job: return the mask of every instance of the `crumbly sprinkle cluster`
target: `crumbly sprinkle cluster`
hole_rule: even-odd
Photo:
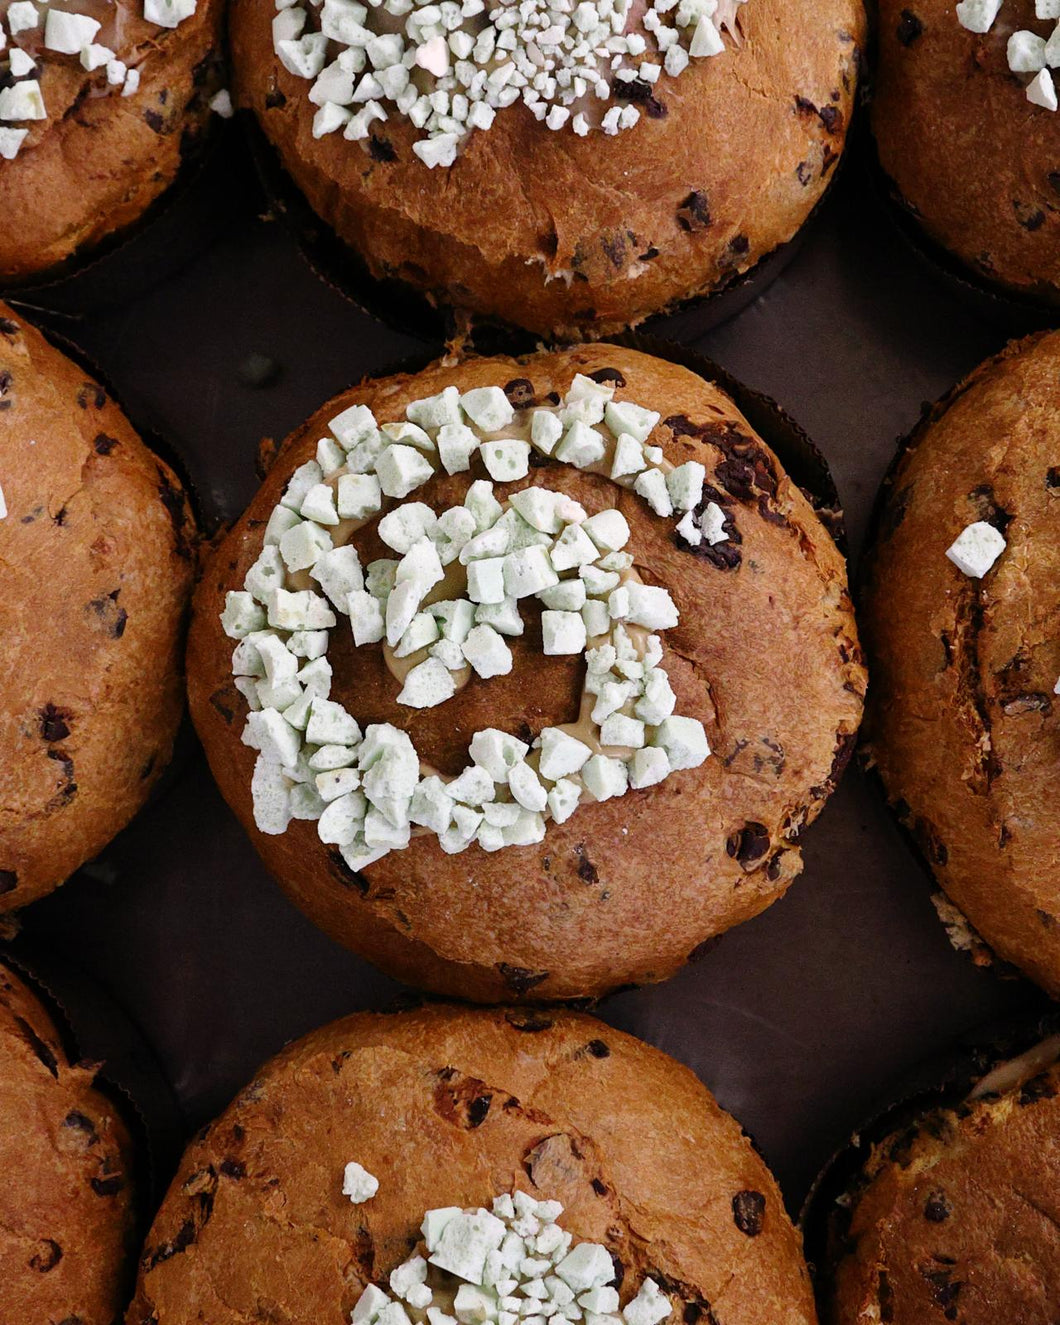
[[[1060,67],[1060,0],[1035,0],[1035,14],[1037,19],[1056,23],[1049,38],[1025,29],[1016,31],[1010,36],[1007,46],[1008,66],[1013,73],[1028,76],[1026,95],[1032,104],[1054,112],[1058,110],[1058,95],[1052,70]],[[957,17],[962,26],[974,33],[985,34],[991,30],[1002,8],[1003,0],[962,0],[956,7]]]
[[[30,130],[23,125],[49,118],[40,81],[41,50],[50,60],[58,56],[76,58],[85,72],[96,75],[97,91],[119,91],[126,98],[139,91],[140,71],[126,64],[112,48],[94,41],[102,26],[98,19],[42,0],[14,0],[8,7],[5,26],[0,18],[0,75],[7,74],[0,89],[0,159],[14,160]],[[175,28],[196,11],[197,0],[143,0],[143,18],[161,28]],[[31,46],[38,53],[32,54],[23,46]]]
[[[693,59],[714,57],[726,51],[723,31],[735,34],[737,8],[747,0],[613,0],[364,0],[310,0],[308,8],[292,0],[277,0],[272,34],[275,53],[289,73],[313,82],[308,97],[318,108],[312,130],[317,139],[341,130],[346,140],[363,141],[393,113],[408,118],[423,135],[412,148],[427,167],[451,166],[472,132],[491,128],[497,111],[520,101],[550,130],[568,129],[581,137],[596,128],[611,136],[634,126],[662,73],[677,77]]]
[[[262,833],[283,834],[292,819],[315,820],[323,843],[336,846],[354,870],[430,831],[448,854],[477,844],[487,851],[542,841],[548,819],[563,823],[585,799],[601,801],[659,783],[673,771],[699,766],[711,752],[699,721],[677,714],[658,633],[676,625],[680,615],[667,589],[642,583],[633,567],[628,524],[617,508],[590,513],[565,494],[534,485],[498,502],[492,486],[528,477],[532,452],[605,475],[644,498],[658,516],[679,517],[675,530],[688,546],[727,541],[726,514],[715,501],[704,500],[705,468],[696,461],[669,467],[650,437],[660,415],[615,395],[616,387],[577,375],[561,404],[517,412],[499,386],[444,392],[409,404],[404,422],[379,424],[367,406],[353,406],[334,418],[313,459],[297,469],[267,524],[262,551],[239,590],[228,592],[221,624],[236,644],[231,670],[250,710],[242,740],[259,751],[252,786],[256,825]],[[508,674],[514,662],[506,638],[524,633],[519,601],[540,599],[544,652],[586,656],[582,717],[576,725],[545,728],[531,744],[493,727],[473,734],[468,767],[448,782],[423,763],[407,733],[388,723],[362,727],[330,694],[329,632],[346,616],[357,648],[384,645],[391,670],[403,677],[398,702],[416,709],[443,704],[469,679]],[[468,472],[475,456],[491,476],[471,482],[464,503],[438,514],[423,503],[404,500],[438,473]],[[380,536],[398,555],[362,565],[349,537],[376,517]]]
[[[982,579],[990,572],[1007,548],[1007,543],[1003,535],[992,525],[984,521],[976,521],[965,528],[946,552],[946,556],[962,573],[971,578]],[[1054,687],[1054,693],[1060,695],[1060,678]]]
[[[495,1197],[491,1210],[452,1207],[427,1211],[421,1226],[422,1247],[389,1275],[388,1292],[369,1284],[351,1313],[351,1325],[408,1325],[425,1321],[432,1325],[555,1325],[659,1325],[674,1313],[671,1300],[651,1277],[644,1279],[635,1297],[621,1309],[615,1268],[610,1252],[601,1244],[577,1240],[557,1223],[564,1210],[560,1202],[536,1199],[520,1191]],[[347,1165],[346,1195],[351,1169],[355,1170],[352,1199],[361,1204],[364,1199],[360,1165]]]

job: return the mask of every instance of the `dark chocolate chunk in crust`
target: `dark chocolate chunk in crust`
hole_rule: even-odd
[[[18,885],[18,877],[16,872],[8,870],[0,870],[0,896],[14,891]]]
[[[952,1208],[945,1194],[937,1190],[930,1193],[924,1208],[925,1219],[932,1223],[941,1223],[947,1220],[952,1212]]]
[[[60,742],[70,736],[70,725],[73,720],[69,710],[59,707],[49,702],[40,712],[40,729],[43,740],[50,743]]]
[[[63,1255],[63,1248],[52,1239],[43,1239],[38,1245],[38,1249],[29,1261],[29,1267],[41,1274],[48,1273],[57,1266]]]
[[[522,1033],[534,1034],[549,1030],[554,1026],[554,1020],[543,1013],[531,1012],[524,1014],[509,1012],[505,1016],[505,1022],[515,1030]]]
[[[505,963],[498,963],[498,969],[505,984],[517,995],[522,995],[548,979],[549,971],[539,972]]]
[[[732,1200],[733,1219],[738,1229],[748,1237],[757,1237],[762,1229],[766,1205],[765,1195],[755,1190],[744,1190],[737,1193]]]
[[[909,47],[923,34],[924,25],[921,19],[909,9],[904,9],[900,16],[896,34],[899,42],[904,46]]]
[[[679,226],[687,232],[701,231],[709,228],[712,224],[712,217],[707,196],[704,192],[694,190],[686,197],[677,210],[676,216]]]

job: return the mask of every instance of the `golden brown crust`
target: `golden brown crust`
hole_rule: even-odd
[[[94,1069],[70,1064],[54,1024],[35,996],[10,970],[0,964],[0,1173],[5,1178],[0,1188],[0,1319],[13,1325],[77,1321],[81,1325],[112,1325],[127,1296],[134,1232],[131,1143],[127,1130],[111,1104],[93,1087]]]
[[[114,0],[113,13],[97,37],[100,42],[118,23],[122,58],[140,71],[141,81],[137,94],[124,98],[118,88],[103,96],[93,92],[103,73],[86,74],[76,57],[45,52],[37,67],[49,119],[30,125],[30,135],[13,161],[0,161],[0,282],[17,282],[45,273],[133,224],[173,182],[191,146],[203,133],[210,113],[208,100],[220,84],[214,66],[219,66],[223,6],[220,0],[200,0],[195,14],[170,31],[143,20],[143,0]]]
[[[494,1195],[518,1188],[565,1205],[563,1223],[577,1238],[605,1242],[624,1267],[623,1302],[649,1273],[699,1310],[688,1318],[738,1325],[812,1325],[814,1315],[798,1237],[788,1221],[775,1183],[739,1128],[690,1072],[661,1053],[584,1015],[487,1012],[435,1007],[412,1013],[354,1016],[309,1035],[275,1059],[186,1155],[148,1241],[128,1325],[180,1325],[205,1318],[213,1325],[240,1325],[249,1319],[345,1320],[368,1281],[383,1281],[414,1245],[424,1211],[441,1206],[487,1206]],[[354,1158],[381,1180],[377,1197],[356,1207],[341,1195],[343,1167]]]
[[[53,889],[104,847],[141,806],[168,761],[183,705],[181,654],[184,614],[194,574],[194,530],[183,490],[173,472],[144,446],[118,407],[83,371],[7,308],[0,304],[0,481],[9,513],[0,523],[0,554],[7,586],[0,605],[0,632],[5,642],[0,704],[0,912],[15,909]]]
[[[677,80],[662,75],[655,96],[668,112],[660,119],[645,114],[634,128],[613,138],[546,130],[521,104],[500,113],[489,132],[475,133],[453,168],[428,170],[411,151],[418,133],[404,117],[391,116],[385,131],[394,160],[379,160],[336,133],[314,141],[306,83],[284,71],[273,53],[269,10],[254,0],[236,0],[230,24],[239,103],[254,111],[287,170],[323,219],[364,258],[374,276],[398,276],[442,304],[566,337],[613,334],[689,296],[715,291],[793,237],[824,191],[845,141],[853,105],[865,19],[861,0],[754,0],[740,10],[741,45],[715,60],[695,61]]]
[[[865,737],[891,798],[916,833],[944,889],[990,946],[1054,993],[1060,992],[1060,819],[1056,796],[1060,767],[1060,703],[1053,694],[1060,668],[1060,333],[1020,343],[980,368],[928,417],[894,473],[869,576],[863,622],[874,672]],[[965,526],[982,518],[1004,525],[1008,548],[984,582],[966,577],[944,557],[947,548]]]
[[[1057,1218],[1056,1192],[1060,1173],[1060,1069],[1055,1066],[999,1097],[928,1114],[914,1129],[888,1138],[875,1147],[852,1205],[849,1230],[833,1249],[838,1255],[823,1315],[830,1325],[871,1325],[875,1322],[910,1325],[949,1320],[968,1325],[1052,1325],[1060,1308],[1060,1222]]]
[[[366,383],[329,403],[290,438],[260,492],[207,568],[196,596],[188,659],[190,707],[216,779],[268,866],[294,901],[335,938],[399,977],[418,985],[482,1001],[597,995],[620,984],[666,979],[706,939],[761,911],[783,893],[802,866],[794,838],[824,803],[858,726],[864,682],[842,559],[809,504],[725,395],[686,369],[616,346],[595,346],[552,355],[436,364],[420,375]],[[406,404],[455,382],[463,389],[529,378],[535,397],[566,391],[575,373],[617,369],[626,382],[618,395],[657,410],[675,423],[652,434],[674,464],[697,458],[707,467],[707,482],[731,492],[740,545],[728,545],[739,565],[729,570],[678,546],[671,522],[655,517],[640,498],[608,480],[552,463],[504,492],[541,482],[569,493],[592,510],[617,505],[630,524],[637,569],[644,579],[669,588],[683,616],[679,626],[663,635],[664,665],[678,697],[678,712],[703,720],[715,755],[702,768],[678,773],[650,790],[581,807],[565,825],[550,824],[542,844],[488,854],[477,847],[446,857],[433,837],[419,838],[355,876],[318,841],[315,824],[296,820],[282,837],[265,837],[253,827],[250,786],[255,754],[239,741],[247,710],[230,677],[231,644],[218,622],[226,590],[239,587],[262,546],[263,525],[295,466],[311,456],[329,418],[350,403],[367,402],[381,421],[401,418]],[[336,631],[329,657],[336,666],[335,690],[360,720],[391,722],[408,730],[422,755],[453,775],[462,769],[473,731],[491,726],[526,735],[576,716],[581,685],[580,659],[542,657],[538,617],[528,614],[526,636],[510,641],[515,661],[511,676],[473,682],[440,710],[417,712],[399,706],[380,651],[345,648],[346,631]],[[435,480],[415,496],[438,510],[462,500],[473,474]],[[366,561],[386,553],[371,525],[353,539]]]
[[[1018,28],[1049,36],[1052,24],[1035,18],[1035,0],[1007,0],[990,33],[978,36],[959,25],[951,0],[880,0],[879,64],[872,119],[882,167],[927,233],[980,275],[1020,292],[1060,297],[1060,116],[1027,102],[1024,76],[1009,72],[1006,42]]]

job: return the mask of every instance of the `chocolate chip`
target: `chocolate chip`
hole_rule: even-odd
[[[29,1267],[39,1273],[47,1273],[56,1267],[63,1255],[62,1247],[52,1239],[45,1239],[39,1244],[39,1249],[29,1261]]]
[[[611,384],[619,388],[626,387],[626,380],[624,376],[618,369],[611,367],[605,367],[588,374],[591,380],[601,384]]]
[[[608,1189],[605,1183],[598,1178],[594,1177],[591,1182],[592,1187],[596,1195],[603,1197],[608,1194]]]
[[[373,134],[369,136],[368,147],[369,155],[374,161],[382,163],[390,163],[397,159],[397,153],[390,139]]]
[[[517,995],[523,995],[549,978],[549,971],[539,972],[505,963],[499,963],[497,968],[505,984]]]
[[[1047,471],[1046,480],[1046,486],[1049,491],[1060,491],[1060,466],[1054,466]]]
[[[808,187],[814,177],[814,170],[812,164],[808,161],[801,161],[796,169],[796,175],[799,182],[803,187]]]
[[[20,329],[18,323],[8,318],[0,318],[0,333],[11,336],[17,335]]]
[[[69,737],[72,718],[70,711],[48,702],[40,712],[40,727],[42,738],[49,743],[59,742]]]
[[[605,1059],[610,1057],[611,1051],[608,1045],[602,1039],[594,1039],[586,1045],[587,1052],[593,1057],[597,1059]]]
[[[186,497],[182,488],[172,482],[166,470],[159,465],[157,471],[159,478],[158,495],[170,517],[174,532],[176,552],[186,559],[190,559],[190,549],[185,528],[185,515]]]
[[[944,1193],[940,1191],[933,1191],[929,1195],[924,1208],[924,1216],[930,1223],[939,1223],[944,1222],[951,1216],[952,1208]]]
[[[0,370],[0,397],[6,396],[13,382],[13,375],[10,370]]]
[[[1027,231],[1033,233],[1039,230],[1045,222],[1046,216],[1043,210],[1017,200],[1013,200],[1013,207],[1015,211],[1018,223]]]
[[[492,1095],[482,1095],[470,1101],[467,1110],[468,1128],[472,1130],[477,1128],[484,1123],[488,1115],[492,1101]]]
[[[938,1269],[931,1265],[921,1265],[917,1267],[920,1274],[932,1287],[932,1295],[935,1305],[941,1309],[946,1319],[957,1320],[957,1301],[964,1284],[960,1281],[953,1279],[950,1269],[944,1268]]]
[[[79,1111],[74,1110],[68,1113],[64,1119],[62,1126],[67,1129],[80,1132],[90,1137],[94,1143],[97,1135],[95,1125],[91,1119]]]
[[[507,383],[503,389],[510,404],[514,409],[523,409],[534,405],[536,397],[533,385],[527,378],[517,378]]]
[[[233,1159],[226,1159],[221,1162],[219,1169],[220,1173],[229,1178],[236,1181],[242,1180],[245,1176],[245,1165],[240,1161]]]
[[[281,108],[286,105],[287,99],[284,93],[274,83],[267,92],[265,98],[265,107],[268,109],[274,109]]]
[[[631,102],[640,105],[649,118],[658,119],[665,118],[668,113],[666,106],[657,98],[655,86],[643,79],[624,80],[616,78],[611,85],[612,94],[615,100],[621,102]]]
[[[120,639],[124,634],[128,617],[127,612],[117,604],[120,589],[98,599],[92,600],[86,605],[85,614],[96,616],[105,631],[114,639]]]
[[[676,213],[676,218],[680,227],[687,232],[692,232],[709,228],[713,224],[707,195],[702,192],[693,190],[679,206]]]
[[[184,1222],[176,1235],[170,1242],[162,1244],[153,1253],[149,1252],[144,1259],[145,1268],[150,1269],[184,1251],[196,1240],[196,1228],[193,1220],[188,1219]]]
[[[102,1178],[92,1178],[89,1183],[98,1197],[110,1197],[118,1194],[125,1187],[125,1181],[122,1175],[112,1175]]]
[[[754,821],[749,821],[739,830],[731,834],[727,842],[727,852],[730,857],[736,859],[744,869],[748,869],[765,856],[770,846],[770,834],[765,825]]]
[[[369,881],[360,873],[352,870],[338,850],[332,850],[327,853],[332,874],[344,888],[357,890],[363,897],[369,893]]]
[[[549,1030],[553,1027],[554,1021],[549,1017],[541,1013],[534,1012],[523,1014],[508,1012],[505,1016],[506,1021],[513,1029],[522,1033],[534,1034]]]
[[[579,843],[573,849],[578,858],[577,873],[580,879],[591,885],[596,885],[599,881],[599,874],[597,868],[588,857],[584,843]]]
[[[924,30],[923,22],[909,9],[904,9],[901,13],[896,33],[898,41],[904,46],[909,47],[921,36]]]
[[[164,118],[161,113],[153,109],[148,109],[144,111],[143,117],[148,126],[157,134],[162,134],[164,131]]]
[[[761,1233],[767,1198],[761,1193],[754,1190],[744,1190],[737,1193],[732,1199],[732,1209],[734,1222],[739,1230],[748,1237],[756,1237]]]
[[[627,249],[627,243],[626,236],[620,232],[615,232],[609,235],[605,234],[601,238],[601,247],[609,260],[616,270],[621,270],[625,264]]]
[[[16,872],[8,870],[0,870],[0,896],[14,891],[18,884],[18,877]]]
[[[97,409],[101,409],[105,406],[107,398],[105,390],[97,384],[92,382],[84,382],[79,389],[76,399],[77,405],[82,409],[88,409],[90,405]]]

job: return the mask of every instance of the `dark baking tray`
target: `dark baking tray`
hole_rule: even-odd
[[[690,1065],[754,1134],[796,1209],[815,1174],[895,1080],[971,1026],[1039,1004],[1042,996],[1021,980],[1002,980],[951,950],[931,906],[928,886],[876,790],[852,767],[819,821],[804,837],[806,872],[780,904],[736,930],[669,984],[617,995],[599,1009],[606,1019],[660,1046]],[[221,800],[200,755],[104,854],[102,865],[24,913],[26,935],[80,961],[132,1012],[155,1048],[192,1128],[226,1103],[261,1061],[290,1038],[350,1010],[382,1004],[401,994],[399,987],[324,937],[286,902]],[[238,217],[197,260],[139,299],[90,317],[64,320],[65,331],[102,365],[133,416],[169,438],[193,475],[205,516],[221,520],[238,515],[258,485],[253,461],[262,436],[283,437],[329,397],[362,375],[423,351],[423,344],[367,317],[310,272],[285,226],[264,218],[264,199],[233,164],[228,176]],[[859,170],[849,170],[794,262],[741,316],[691,343],[749,386],[780,402],[825,452],[842,497],[852,547],[859,549],[877,484],[922,407],[1003,344],[1004,333],[922,274],[863,186]],[[251,353],[274,361],[272,373],[245,371]]]

